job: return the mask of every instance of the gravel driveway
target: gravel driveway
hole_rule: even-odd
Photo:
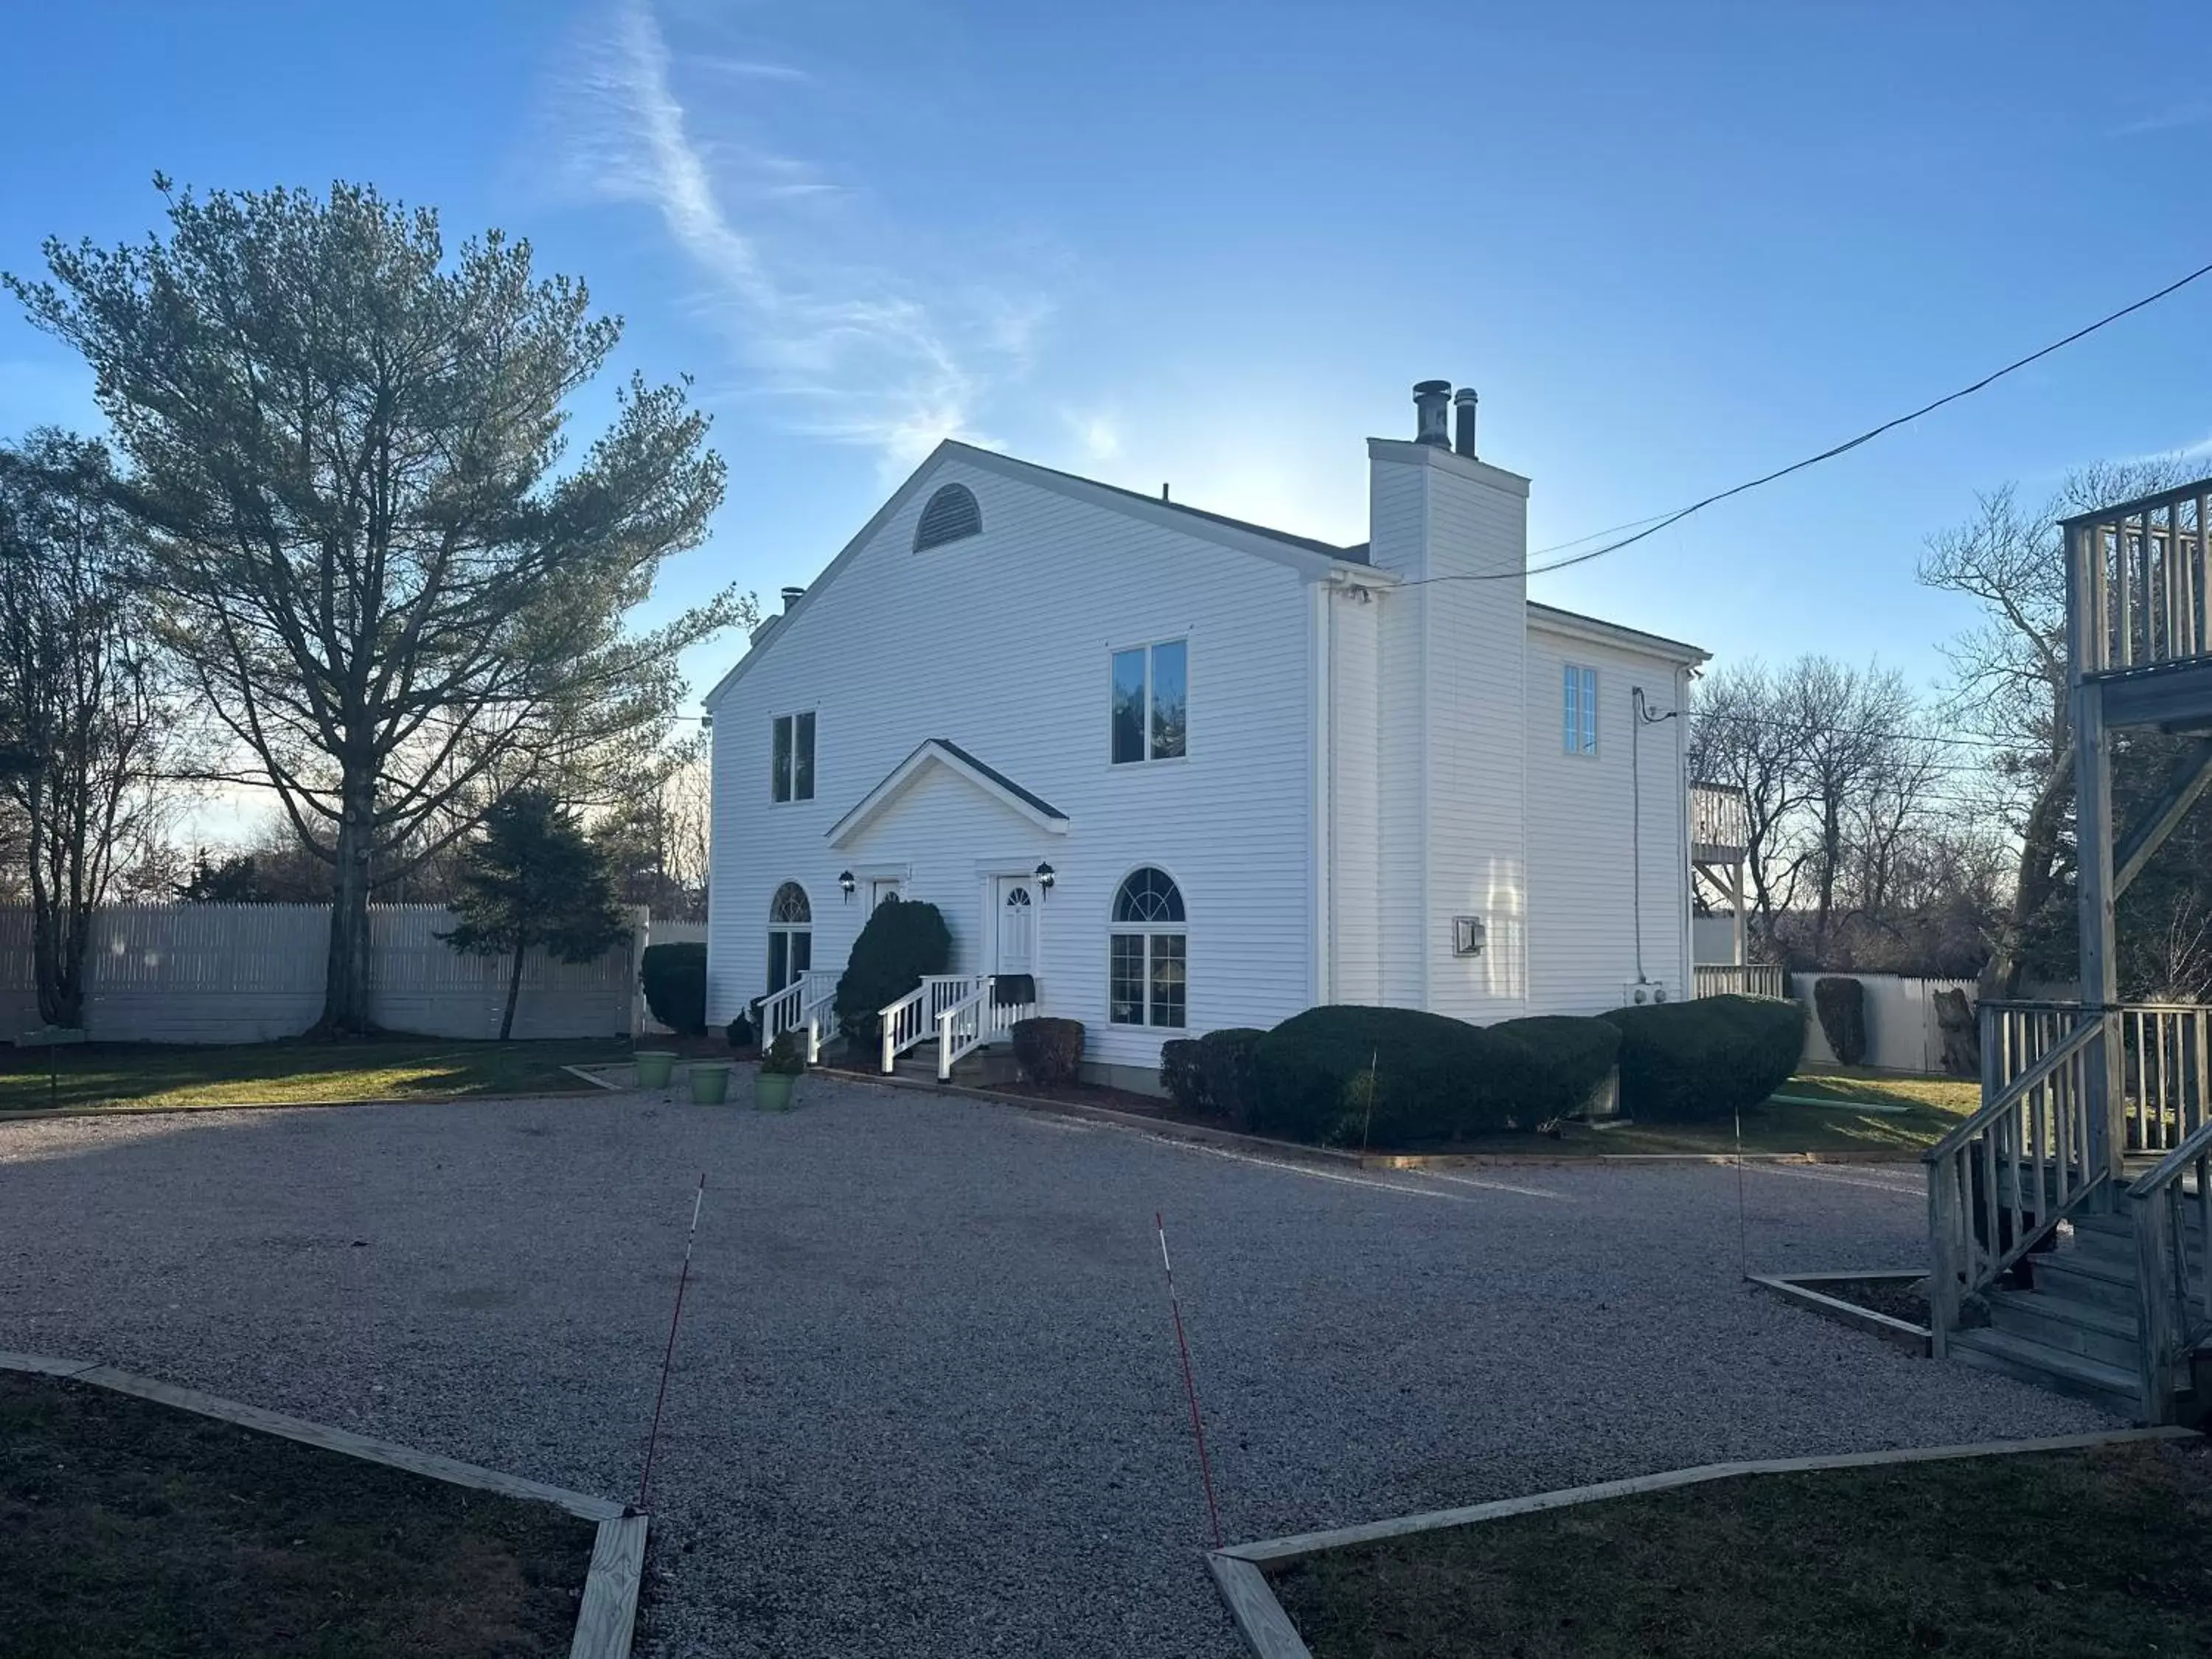
[[[1201,1565],[1207,1529],[1152,1224],[1166,1212],[1227,1534],[1250,1540],[1708,1461],[2067,1432],[2112,1425],[2097,1410],[1980,1373],[1917,1361],[1741,1285],[1736,1172],[1708,1165],[1505,1166],[1416,1176],[1298,1167],[971,1102],[814,1079],[789,1117],[624,1096],[530,1103],[222,1113],[0,1123],[0,1347],[88,1358],[553,1482],[624,1498],[634,1492],[695,1182],[708,1185],[650,1504],[655,1516],[641,1652],[648,1656],[1233,1656],[1241,1650]],[[1753,1270],[1911,1267],[1920,1257],[1924,1212],[1917,1166],[1750,1171],[1746,1229]]]

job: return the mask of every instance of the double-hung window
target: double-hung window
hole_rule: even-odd
[[[772,799],[778,803],[811,800],[814,795],[816,714],[811,710],[774,717],[772,744]]]
[[[1598,746],[1598,676],[1596,669],[1567,663],[1563,671],[1563,747],[1565,753],[1595,755]]]
[[[1187,747],[1188,690],[1188,644],[1181,640],[1115,651],[1111,657],[1111,760],[1116,765],[1184,757]]]

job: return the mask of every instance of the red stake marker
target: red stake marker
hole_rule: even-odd
[[[1224,1542],[1203,1432],[1202,1420],[1169,1254],[1162,1214],[1156,1211],[1156,1224],[1169,1291],[1174,1325],[1215,1547],[1218,1550]]]
[[[695,1205],[679,1277],[678,1288],[656,1400],[656,1405],[638,1495],[633,1508],[641,1512],[644,1509],[675,1342],[698,1220],[703,1200],[706,1176],[702,1170],[695,1196]]]

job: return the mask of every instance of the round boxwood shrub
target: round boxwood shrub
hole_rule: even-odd
[[[1159,1079],[1163,1089],[1182,1110],[1200,1115],[1207,1109],[1199,1042],[1194,1039],[1170,1039],[1162,1044]]]
[[[1815,981],[1813,1002],[1824,1035],[1838,1062],[1848,1066],[1858,1065],[1863,1060],[1869,1047],[1864,986],[1858,979],[1842,976],[1823,976]]]
[[[649,1008],[658,1023],[684,1035],[699,1035],[706,1030],[707,947],[702,942],[648,945],[641,959],[641,982]]]
[[[1267,1033],[1255,1028],[1224,1028],[1204,1034],[1197,1042],[1206,1110],[1240,1129],[1251,1127],[1257,1109],[1260,1092],[1258,1048]]]
[[[1802,1060],[1807,1011],[1796,1001],[1739,996],[1719,996],[1682,1002],[1619,1008],[1600,1017],[1620,1032],[1620,1103],[1623,1115],[1643,1121],[1688,1121],[1728,1118],[1738,1109],[1763,1102],[1787,1080]]]
[[[1310,1141],[1401,1147],[1451,1140],[1470,1134],[1523,1129],[1582,1110],[1612,1068],[1619,1036],[1599,1021],[1565,1017],[1522,1019],[1486,1028],[1418,1010],[1334,1005],[1308,1010],[1273,1030],[1257,1045],[1257,1093],[1252,1122],[1261,1131]]]
[[[880,1042],[880,1010],[917,988],[925,976],[946,973],[951,952],[951,938],[942,915],[933,904],[886,896],[874,909],[852,946],[846,969],[840,979],[834,1004],[838,1024],[856,1054],[874,1054]]]
[[[1039,1017],[1017,1021],[1011,1029],[1011,1043],[1015,1060],[1030,1081],[1042,1086],[1065,1086],[1076,1081],[1084,1049],[1085,1029],[1080,1022],[1070,1019]]]

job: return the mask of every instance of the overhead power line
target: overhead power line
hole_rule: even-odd
[[[1598,559],[1636,544],[1711,506],[1849,453],[1894,429],[1981,391],[1995,382],[2164,299],[2211,273],[2212,264],[2206,264],[2157,290],[1963,386],[1814,454],[1710,495],[1655,520],[1630,521],[1645,526],[1598,547],[1523,570],[1429,577],[1400,584],[1407,587],[1443,582],[1498,580],[1547,574]]]

